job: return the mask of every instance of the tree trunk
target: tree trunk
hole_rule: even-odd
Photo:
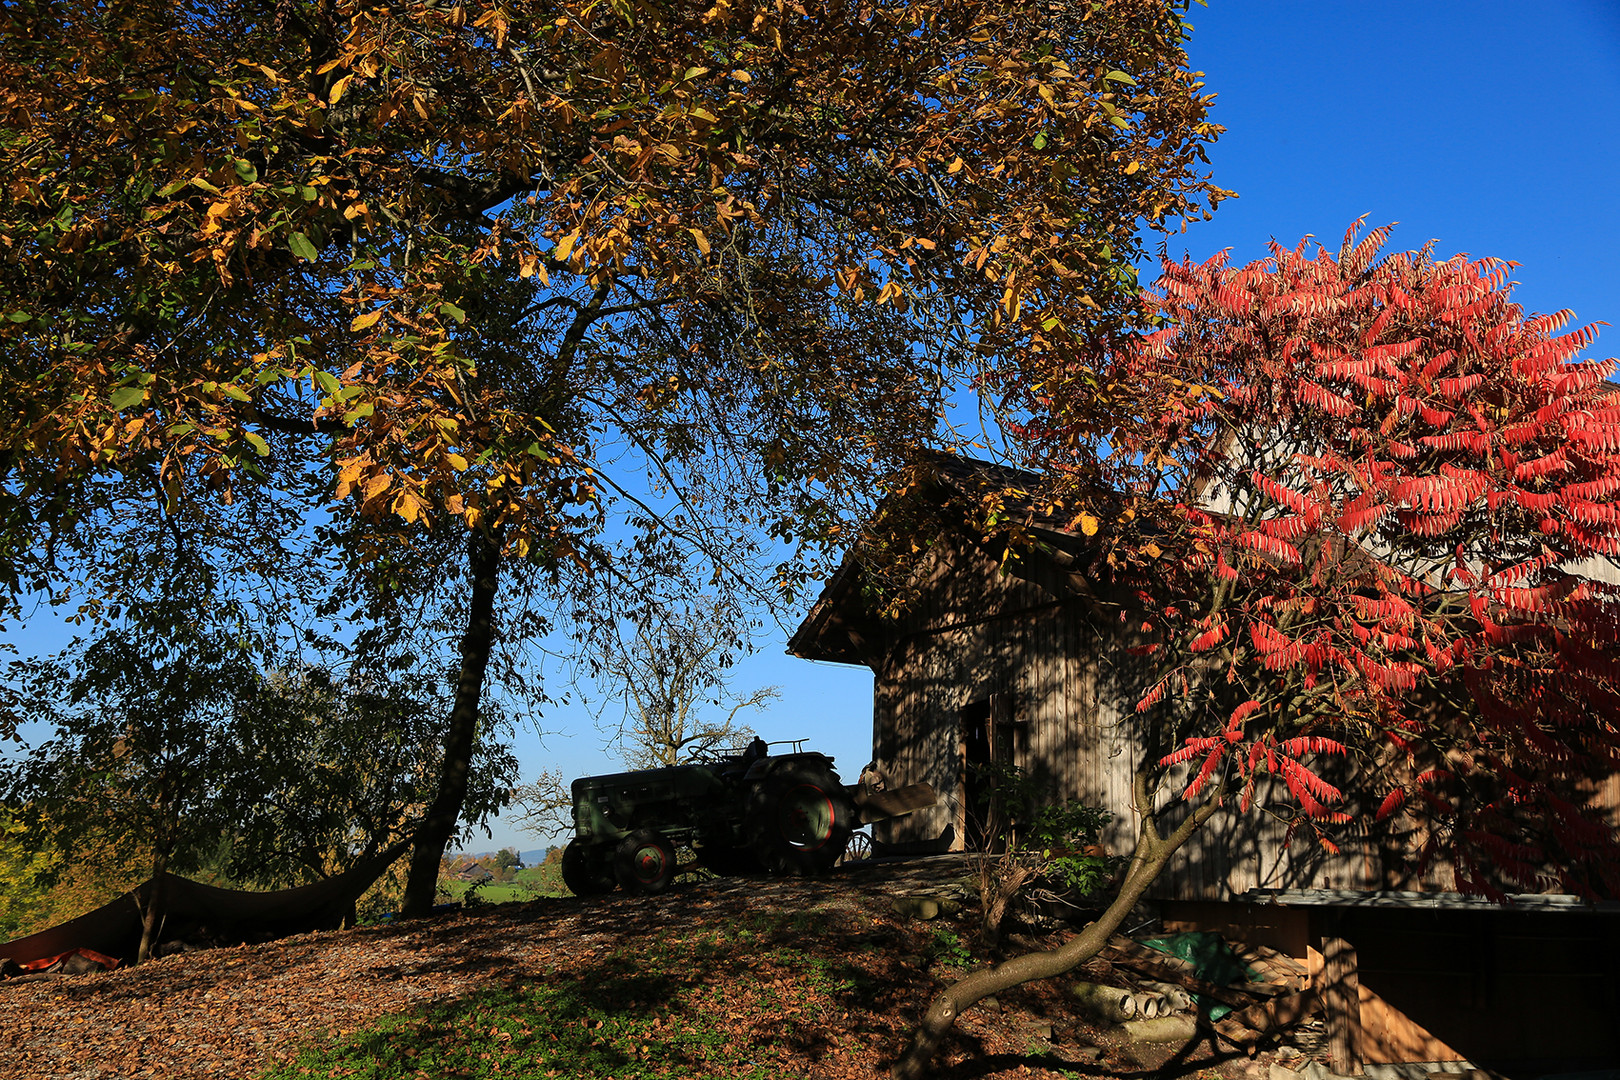
[[[166,873],[169,860],[168,852],[158,851],[154,855],[151,883],[142,917],[142,934],[135,963],[143,963],[149,959],[154,948],[163,918],[166,898]]]
[[[493,612],[501,559],[500,538],[480,531],[471,534],[469,545],[471,588],[467,627],[461,643],[458,685],[444,740],[444,754],[438,792],[415,832],[413,850],[401,911],[402,916],[426,915],[432,910],[443,853],[455,829],[465,799],[484,681],[493,639]]]
[[[1026,954],[981,971],[974,972],[940,992],[930,1004],[908,1050],[897,1062],[891,1074],[896,1080],[920,1080],[931,1073],[930,1063],[961,1013],[984,998],[1022,984],[1063,974],[1099,954],[1173,855],[1218,808],[1224,788],[1218,785],[1167,839],[1158,834],[1146,773],[1137,773],[1134,798],[1142,822],[1137,851],[1115,899],[1097,920],[1087,925],[1080,934],[1056,949]]]
[[[979,867],[979,889],[981,905],[981,926],[987,946],[993,950],[999,948],[1002,928],[1010,902],[1036,873],[1032,868],[1020,865],[1013,861],[1014,856],[1010,852],[994,860],[987,858],[981,861]]]

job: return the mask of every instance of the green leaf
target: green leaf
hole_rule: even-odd
[[[64,231],[71,227],[74,215],[72,204],[65,204],[58,213],[54,220],[55,225],[60,229]]]
[[[301,232],[295,232],[290,235],[288,242],[290,249],[298,256],[310,262],[318,260],[318,252],[305,234]]]
[[[1107,80],[1118,82],[1133,86],[1136,85],[1136,80],[1127,74],[1118,70],[1111,70],[1103,77]]]
[[[298,189],[300,194],[305,201],[312,202],[317,199],[318,193],[315,187],[307,185],[298,185]]]
[[[464,310],[453,304],[447,302],[441,304],[439,310],[452,318],[459,324],[465,323],[466,318],[466,314]]]
[[[138,386],[125,386],[114,390],[110,396],[110,403],[115,410],[121,411],[145,401],[146,391]]]
[[[335,376],[323,370],[315,370],[314,375],[315,381],[324,392],[329,395],[337,394],[341,388],[341,384]]]
[[[255,450],[262,457],[268,456],[269,450],[267,443],[262,437],[252,432],[244,433],[244,438]]]
[[[251,184],[257,182],[258,174],[256,169],[247,159],[237,159],[234,164],[237,175],[246,183]]]
[[[251,400],[248,394],[235,385],[227,383],[222,385],[221,388],[226,396],[238,401],[247,402]]]
[[[210,193],[215,194],[221,194],[220,189],[208,181],[201,177],[192,177],[187,182],[191,185]]]
[[[703,75],[708,73],[711,69],[707,67],[695,66],[685,70],[682,77],[682,81],[690,81]]]
[[[344,423],[349,426],[353,426],[358,420],[373,415],[375,408],[373,403],[368,402],[360,405],[355,408],[346,412],[344,416]]]
[[[1040,150],[1044,149],[1048,143],[1047,135],[1044,133],[1038,133],[1034,139],[1032,144],[1035,149]]]
[[[29,321],[32,317],[30,314],[20,311],[14,311],[9,313],[5,316],[8,321],[15,323],[21,323]]]

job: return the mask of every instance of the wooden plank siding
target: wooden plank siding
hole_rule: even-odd
[[[892,784],[930,783],[941,798],[938,806],[874,826],[874,839],[885,849],[900,852],[961,850],[965,841],[963,710],[995,706],[1011,723],[1011,759],[1057,800],[1075,798],[1115,814],[1102,840],[1113,853],[1130,854],[1138,827],[1131,808],[1132,771],[1142,752],[1136,737],[1134,705],[1142,693],[1127,626],[1097,625],[1056,562],[1036,556],[1009,570],[961,537],[941,537],[918,570],[917,600],[899,624],[881,624],[864,618],[857,579],[842,572],[793,641],[799,655],[867,663],[875,673],[874,759]],[[1289,836],[1293,800],[1262,785],[1247,815],[1233,809],[1215,816],[1167,868],[1151,894],[1163,899],[1226,900],[1259,889],[1325,889],[1447,891],[1455,887],[1448,865],[1433,865],[1420,878],[1411,871],[1411,854],[1421,846],[1422,835],[1385,824],[1376,836],[1364,831],[1372,815],[1352,805],[1352,825],[1332,827],[1333,853],[1303,827]],[[1613,821],[1620,813],[1620,777],[1611,777],[1588,795],[1594,815]],[[1173,823],[1186,773],[1171,775],[1159,798]],[[1356,786],[1333,774],[1330,760],[1323,775],[1349,789]]]
[[[885,850],[919,852],[963,849],[963,712],[971,706],[1004,696],[1012,725],[1013,761],[1057,799],[1074,798],[1108,809],[1116,816],[1102,839],[1111,852],[1127,854],[1134,848],[1137,824],[1131,809],[1132,772],[1141,750],[1135,737],[1136,668],[1123,629],[1096,626],[1053,567],[1039,562],[1011,574],[975,547],[942,540],[919,570],[923,587],[904,621],[885,630],[875,658],[874,759],[893,784],[928,782],[941,797],[938,806],[874,826],[874,838]],[[1399,859],[1381,858],[1375,846],[1336,834],[1343,850],[1335,856],[1304,834],[1289,838],[1286,816],[1290,803],[1263,790],[1250,814],[1221,813],[1180,853],[1154,888],[1154,896],[1187,900],[1224,900],[1256,888],[1447,889],[1451,882],[1443,867],[1423,881],[1391,877],[1386,868]],[[1159,797],[1174,820],[1181,776],[1174,776]]]
[[[1455,884],[1443,863],[1416,875],[1411,865],[1426,836],[1398,816],[1369,831],[1373,801],[1343,761],[1317,762],[1324,778],[1346,790],[1351,824],[1328,827],[1336,852],[1316,841],[1308,827],[1289,830],[1296,803],[1276,782],[1263,781],[1247,814],[1232,805],[1218,814],[1173,858],[1148,895],[1163,903],[1167,929],[1203,928],[1283,949],[1311,967],[1322,989],[1323,947],[1334,938],[1341,983],[1331,1018],[1343,1063],[1535,1058],[1548,1032],[1569,1017],[1578,1030],[1559,1045],[1577,1064],[1610,1063],[1620,1043],[1620,1026],[1605,1023],[1620,1000],[1620,912],[1441,911],[1459,897],[1421,897],[1425,910],[1397,910],[1405,893],[1450,893]],[[1132,773],[1143,755],[1135,708],[1147,673],[1132,651],[1132,626],[1094,616],[1082,595],[1090,585],[1075,572],[1086,556],[1083,540],[1036,521],[1053,547],[1004,568],[965,531],[946,526],[913,578],[915,601],[897,623],[880,620],[865,600],[859,559],[847,559],[790,642],[790,652],[813,659],[866,664],[875,673],[874,758],[891,785],[927,781],[941,797],[938,806],[872,827],[881,852],[957,851],[973,840],[963,805],[963,768],[970,745],[963,718],[1005,720],[1012,760],[1057,800],[1077,799],[1115,814],[1103,840],[1113,854],[1130,855],[1138,832],[1131,799]],[[1583,792],[1586,811],[1610,824],[1620,820],[1620,774]],[[1170,773],[1156,799],[1167,829],[1190,808],[1179,799],[1189,772],[1184,765]],[[973,753],[994,754],[1001,749],[994,734],[973,736]],[[1370,898],[1391,909],[1337,911]]]

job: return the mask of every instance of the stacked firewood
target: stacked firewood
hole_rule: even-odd
[[[1252,1056],[1264,1040],[1286,1032],[1319,1008],[1306,969],[1294,959],[1265,947],[1239,947],[1234,954],[1258,979],[1218,986],[1197,976],[1191,963],[1118,935],[1086,969],[1097,980],[1077,983],[1072,990],[1079,1003],[1100,1020],[1123,1024],[1133,1036],[1189,1038],[1201,1029],[1213,1032],[1220,1041]],[[1218,1003],[1232,1010],[1217,1020],[1209,1019],[1210,1005]]]

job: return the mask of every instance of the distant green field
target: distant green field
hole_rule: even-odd
[[[513,884],[488,883],[476,887],[476,902],[494,904],[526,901],[543,896],[566,896],[570,894],[561,881],[559,868],[554,865],[530,867],[517,872]],[[466,902],[468,891],[474,888],[468,882],[448,880],[443,882],[453,901]]]

